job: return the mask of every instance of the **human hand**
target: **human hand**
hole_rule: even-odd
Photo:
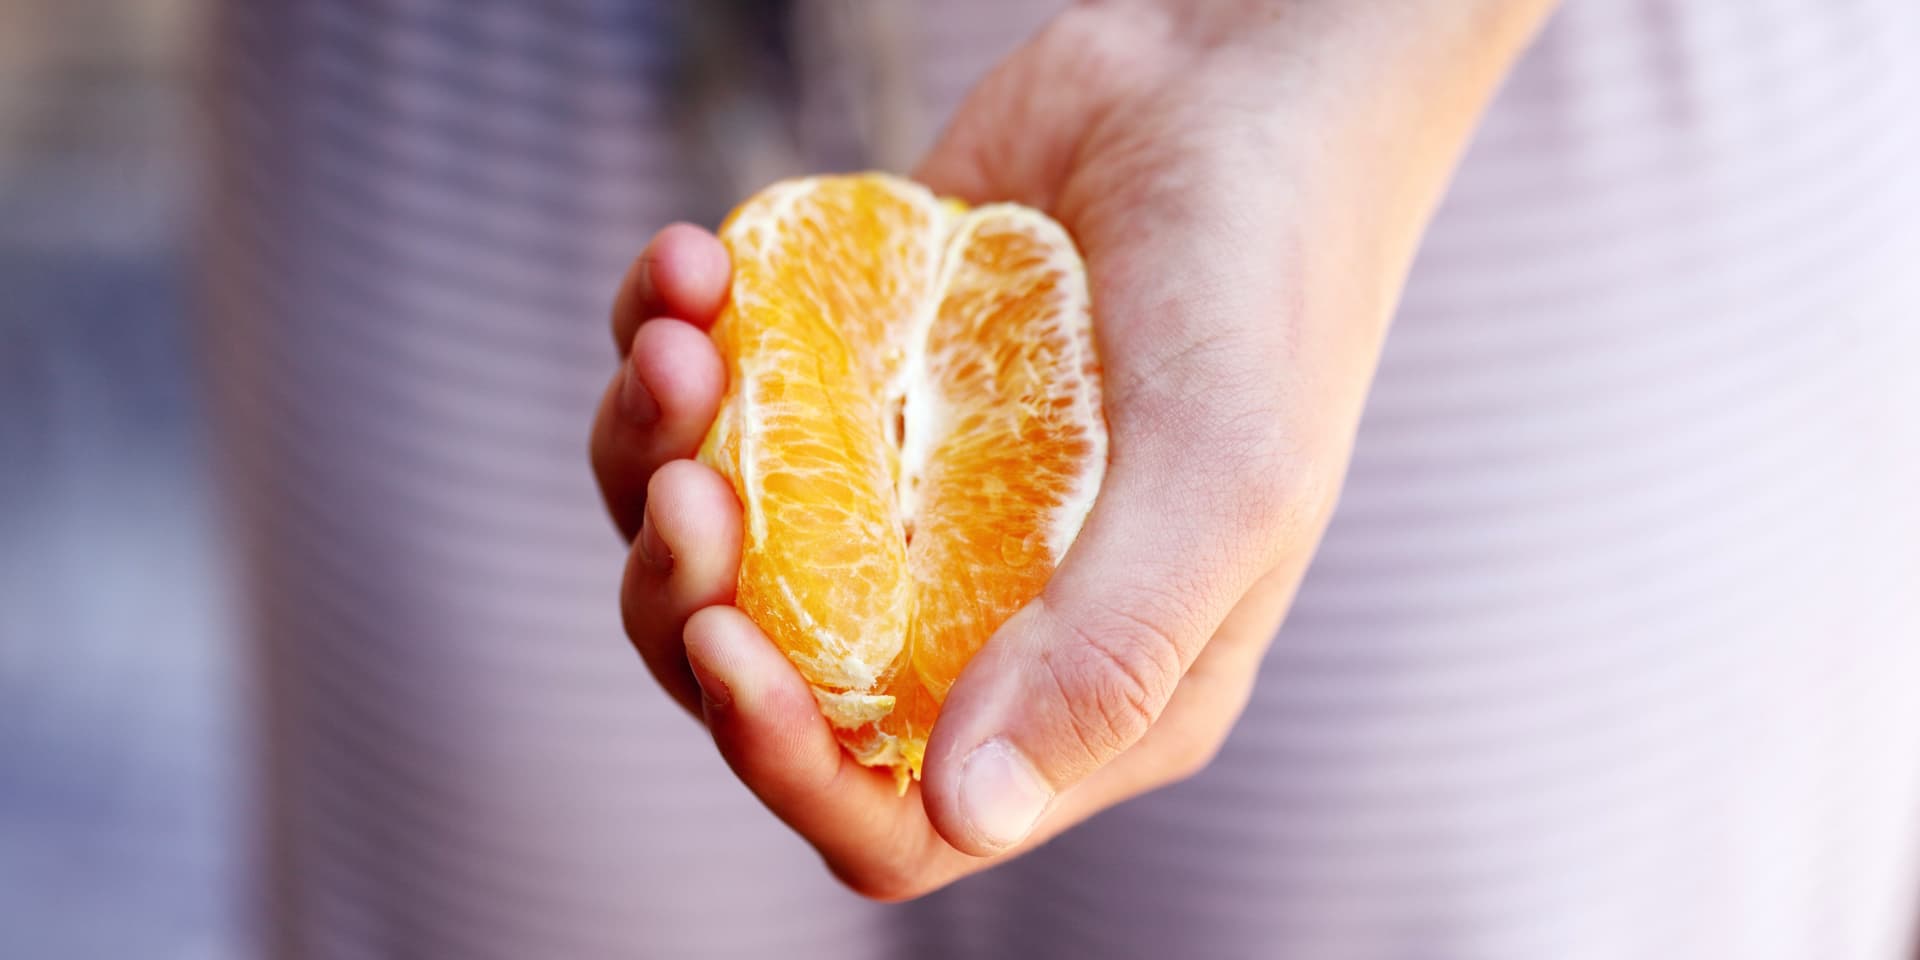
[[[1112,450],[1104,486],[1078,538],[1042,594],[997,631],[951,689],[927,750],[924,782],[898,798],[890,774],[861,767],[841,750],[802,677],[731,601],[741,540],[739,507],[724,479],[691,460],[724,390],[724,368],[704,330],[716,317],[727,290],[727,255],[710,233],[680,224],[659,234],[626,279],[614,309],[615,340],[627,352],[594,425],[593,464],[617,525],[634,541],[621,598],[627,630],[660,683],[706,722],[725,759],[770,809],[810,841],[848,886],[885,900],[915,896],[1027,849],[1100,810],[1203,768],[1248,700],[1259,660],[1305,569],[1335,499],[1378,346],[1419,232],[1480,102],[1545,4],[1493,3],[1500,15],[1431,14],[1421,41],[1403,37],[1410,25],[1303,4],[1216,3],[1198,12],[1146,0],[1078,5],[1005,62],[971,96],[915,177],[968,201],[1011,200],[1048,210],[1074,234],[1088,262]]]

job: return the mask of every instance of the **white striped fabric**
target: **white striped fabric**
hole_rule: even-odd
[[[1340,511],[1233,740],[1204,776],[1107,813],[1033,855],[908,906],[877,907],[848,895],[730,777],[701,734],[659,695],[619,634],[614,600],[621,553],[598,508],[582,451],[592,407],[614,364],[603,315],[616,278],[652,229],[677,216],[712,218],[731,192],[690,109],[703,75],[686,57],[701,4],[317,1],[227,4],[211,39],[215,215],[208,224],[209,343],[260,645],[266,909],[276,955],[295,957],[1152,957],[1884,960],[1908,955],[1920,892],[1920,8],[1910,0],[1569,0],[1495,105],[1426,244],[1389,342]],[[915,56],[930,117],[1045,14],[1047,4],[916,4]]]

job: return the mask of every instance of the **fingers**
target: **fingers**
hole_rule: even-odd
[[[681,639],[688,619],[697,609],[733,602],[741,544],[741,509],[728,483],[709,467],[690,460],[677,460],[666,464],[651,476],[641,528],[631,549],[622,588],[621,605],[624,628],[653,675],[673,697],[697,716],[700,712],[698,690],[689,671]]]
[[[931,826],[916,788],[901,798],[887,774],[863,768],[840,748],[804,680],[758,628],[737,609],[717,606],[694,613],[685,626],[685,654],[702,692],[701,707],[717,746],[734,770],[764,803],[819,850],[832,871],[853,890],[874,899],[897,900],[920,895],[1034,846],[1113,804],[1196,771],[1210,758],[1248,698],[1260,656],[1285,600],[1286,578],[1274,577],[1271,588],[1256,588],[1232,613],[1189,673],[1164,718],[1135,747],[1052,804],[1026,843],[1000,857],[982,858],[955,851]]]
[[[1136,794],[1196,771],[1212,754],[1251,692],[1258,660],[1284,601],[1281,589],[1254,590],[1232,613],[1190,672],[1164,717],[1134,748],[1059,799],[1025,843],[999,857],[981,858],[959,853],[931,828],[915,790],[900,798],[887,774],[862,768],[840,748],[803,679],[757,627],[734,607],[713,607],[696,612],[685,626],[686,656],[701,690],[701,707],[717,746],[734,770],[764,803],[819,850],[831,870],[854,891],[874,899],[899,900],[917,896],[1029,849],[1090,816]]]
[[[612,312],[612,329],[616,348],[624,354],[632,344],[634,332],[644,321],[661,316],[675,317],[704,328],[711,325],[725,301],[730,275],[730,262],[725,248],[713,234],[692,224],[676,223],[659,231],[635,260],[622,280]]]
[[[855,891],[876,899],[898,900],[924,893],[979,865],[946,846],[929,826],[913,791],[900,797],[888,772],[862,767],[841,748],[805,681],[787,659],[743,613],[731,607],[714,607],[697,612],[686,625],[686,651],[704,694],[705,717],[719,750],[744,783],[781,819],[812,843],[835,873]]]
[[[1041,596],[1008,620],[970,664],[950,692],[929,745],[925,781],[928,817],[950,844],[967,853],[986,856],[1023,841],[1062,793],[1136,745],[1161,715],[1182,677],[1236,604],[1265,572],[1280,566],[1303,567],[1323,515],[1317,481],[1286,479],[1312,474],[1266,446],[1191,427],[1145,435],[1123,433],[1116,422],[1111,469],[1086,526]],[[1164,783],[1191,771],[1173,762],[1155,775]],[[1316,517],[1310,529],[1297,524],[1300,517]]]
[[[639,327],[633,338],[633,346],[603,396],[590,443],[591,460],[606,506],[623,536],[630,540],[639,532],[648,480],[663,463],[692,456],[709,428],[723,394],[726,376],[722,361],[709,337],[699,329],[677,319],[654,319]]]
[[[604,393],[590,441],[591,458],[603,497],[621,535],[631,541],[639,529],[646,485],[653,471],[666,461],[691,456],[710,424],[724,387],[724,370],[717,353],[703,331],[715,320],[727,294],[731,266],[725,247],[711,233],[688,224],[674,224],[656,234],[622,281],[612,312],[613,335],[624,362]]]
[[[731,271],[725,249],[708,231],[678,223],[659,232],[624,277],[612,313],[612,329],[624,362],[604,392],[590,441],[590,457],[602,496],[619,531],[632,543],[621,595],[622,616],[629,636],[653,674],[675,699],[698,714],[697,689],[687,667],[680,637],[687,616],[705,605],[732,602],[740,545],[740,512],[729,486],[711,470],[689,461],[712,422],[725,386],[724,366],[703,328],[714,321],[724,301]]]

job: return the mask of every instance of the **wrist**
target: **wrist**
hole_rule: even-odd
[[[1203,124],[1228,139],[1250,142],[1271,158],[1265,169],[1294,179],[1297,213],[1319,223],[1342,222],[1386,264],[1407,262],[1477,122],[1508,70],[1557,2],[1552,0],[1080,0],[1078,10],[1151,39],[1159,66],[1148,72],[1182,109],[1207,116]]]
[[[1439,137],[1464,140],[1494,89],[1558,0],[1081,0],[1068,10],[1096,35],[1128,37],[1125,49],[1141,52],[1134,73],[1146,81],[1185,81],[1190,78],[1219,78],[1214,89],[1230,105],[1274,104],[1287,114],[1323,101],[1332,121],[1349,120],[1406,130],[1431,130]]]

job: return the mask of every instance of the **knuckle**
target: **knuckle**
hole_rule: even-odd
[[[1286,428],[1279,416],[1264,413],[1248,416],[1247,430],[1234,430],[1230,420],[1217,448],[1223,452],[1216,462],[1219,472],[1209,485],[1217,510],[1230,529],[1243,531],[1274,556],[1262,556],[1268,562],[1276,559],[1279,552],[1315,534],[1332,512],[1338,486],[1339,469],[1335,460],[1322,452],[1320,444],[1299,438],[1303,434]]]
[[[1249,376],[1210,362],[1207,357],[1248,351],[1232,345],[1196,345],[1169,361],[1175,365],[1197,360],[1200,366],[1211,367],[1200,384],[1184,386],[1160,364],[1138,381],[1122,385],[1127,400],[1125,421],[1114,426],[1129,433],[1137,457],[1165,475],[1183,477],[1183,489],[1203,498],[1207,511],[1232,528],[1271,544],[1291,540],[1290,535],[1315,530],[1331,512],[1341,471],[1340,445],[1311,403],[1274,383],[1270,368]]]
[[[1327,511],[1332,487],[1323,458],[1303,444],[1289,443],[1280,438],[1270,437],[1251,445],[1237,471],[1238,481],[1230,486],[1233,510],[1241,521],[1253,529],[1269,531],[1290,531],[1317,519]]]
[[[1147,732],[1170,696],[1181,670],[1178,648],[1172,636],[1153,621],[1115,609],[1096,626],[1069,624],[1076,642],[1050,650],[1042,660],[1065,705],[1067,720],[1090,760],[1102,763],[1138,741]]]

